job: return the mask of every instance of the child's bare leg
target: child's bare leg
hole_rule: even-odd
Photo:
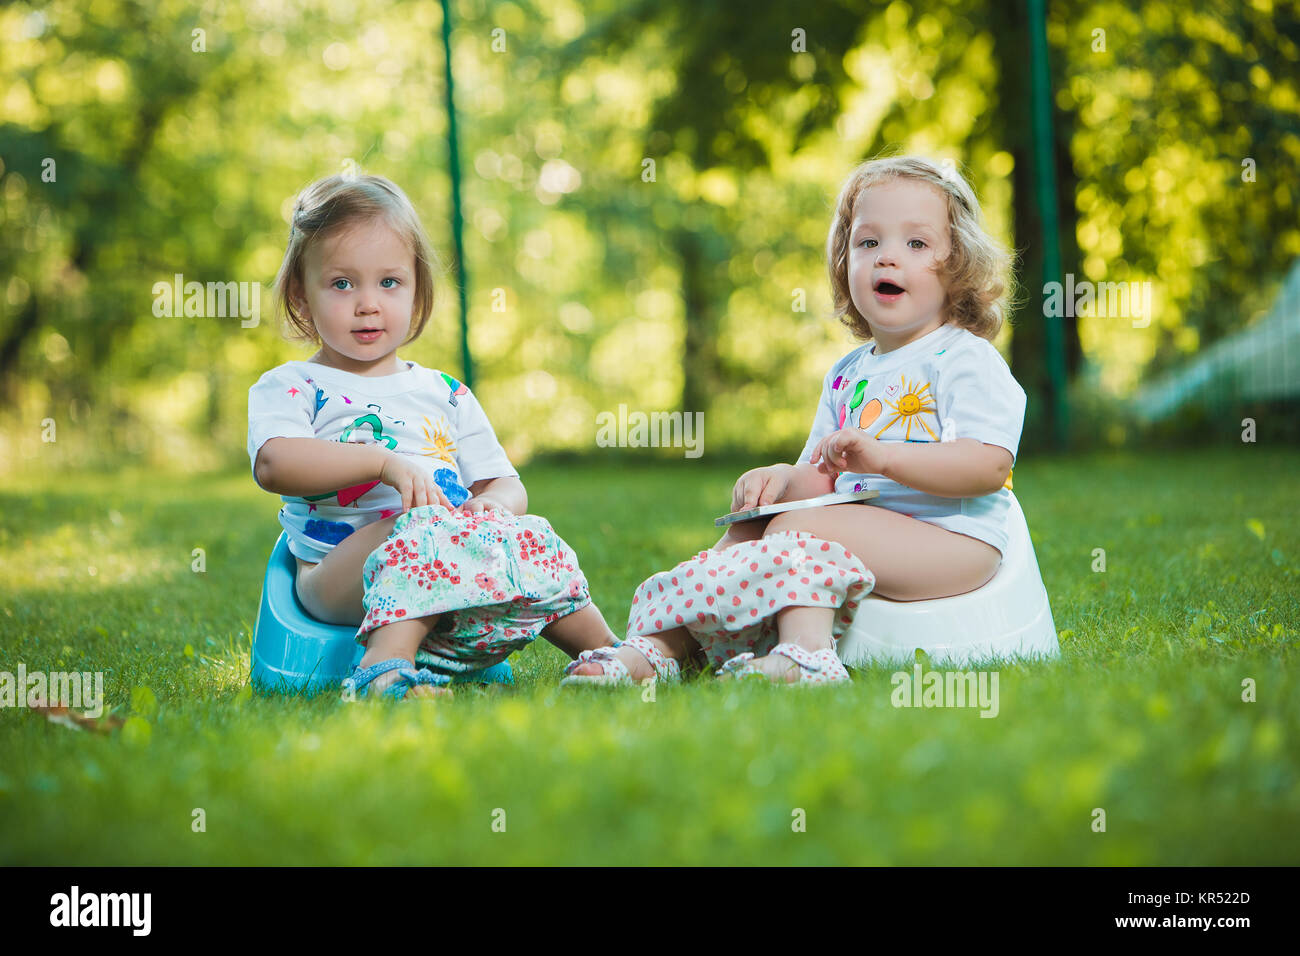
[[[306,610],[316,619],[328,623],[358,626],[364,618],[363,598],[364,588],[362,572],[366,559],[377,548],[381,546],[393,531],[397,515],[364,526],[343,539],[317,565],[298,561],[297,593]]]
[[[392,658],[402,658],[414,664],[415,653],[438,619],[439,614],[382,625],[369,632],[366,650],[358,666],[367,667]],[[432,697],[452,694],[450,688],[427,685],[418,685],[407,689],[407,697],[420,696]],[[376,694],[400,678],[395,670],[376,677],[367,690],[367,694]]]
[[[618,639],[608,626],[596,605],[592,602],[579,610],[554,621],[541,630],[541,635],[572,658],[576,658],[582,651],[612,644]]]
[[[699,646],[686,629],[679,627],[666,631],[642,636],[648,640],[665,656],[682,663],[686,662]],[[627,668],[631,679],[637,681],[655,676],[654,670],[647,658],[634,648],[625,646],[618,649],[616,655]],[[604,672],[602,663],[597,662],[587,662],[575,668],[573,674],[597,676]]]
[[[976,589],[991,580],[1002,558],[997,549],[985,542],[880,507],[850,503],[776,515],[767,527],[766,537],[781,532],[804,531],[830,541],[839,542],[861,559],[876,578],[874,593],[894,600],[909,601],[951,596]]]

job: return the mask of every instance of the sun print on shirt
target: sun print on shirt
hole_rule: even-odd
[[[929,382],[909,384],[905,375],[901,376],[898,384],[890,385],[884,389],[883,397],[890,413],[887,422],[872,436],[878,439],[896,423],[903,431],[902,440],[912,442],[941,441],[955,441],[955,435],[944,434],[942,438],[936,431],[947,431],[953,424],[951,419],[946,420],[941,430]],[[842,428],[851,423],[864,430],[876,422],[884,408],[879,397],[864,402],[870,379],[858,380],[850,393],[848,389],[853,378],[842,375],[836,377],[831,387],[832,394],[844,391],[845,399],[838,412],[838,427]],[[1013,490],[1013,470],[1010,469],[1002,489]],[[867,482],[857,482],[853,491],[867,490]],[[927,414],[933,416],[934,428],[930,427],[925,418]],[[918,437],[912,438],[913,424]],[[942,355],[946,348],[934,354]]]
[[[455,463],[454,454],[457,448],[444,419],[435,423],[426,416],[423,430],[425,437],[430,444],[421,449],[421,453],[450,463]]]
[[[887,416],[892,415],[873,437],[879,438],[896,423],[903,427],[905,441],[925,441],[921,434],[928,434],[930,441],[939,441],[937,408],[930,390],[930,383],[909,383],[906,376],[902,376],[899,383],[886,386],[883,396]],[[925,419],[926,414],[933,416],[934,426],[933,430]],[[917,438],[912,437],[914,424],[916,428]]]

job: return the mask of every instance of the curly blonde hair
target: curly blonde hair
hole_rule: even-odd
[[[983,230],[981,209],[972,188],[957,170],[946,168],[918,155],[881,157],[863,163],[852,172],[839,193],[827,241],[827,259],[836,317],[861,340],[875,337],[871,327],[852,301],[848,275],[848,254],[850,235],[856,203],[867,188],[904,177],[936,186],[946,198],[951,244],[949,256],[939,265],[938,275],[947,293],[946,313],[949,321],[991,341],[998,334],[1012,301],[1014,254]]]
[[[275,281],[276,310],[284,316],[287,324],[286,337],[292,341],[322,344],[313,322],[302,315],[293,299],[302,290],[305,255],[310,246],[345,227],[376,219],[382,220],[400,236],[415,255],[415,290],[410,329],[404,346],[420,336],[431,315],[435,296],[434,273],[441,267],[417,213],[406,194],[396,184],[381,176],[366,174],[336,174],[315,181],[298,194],[293,208],[288,245]]]

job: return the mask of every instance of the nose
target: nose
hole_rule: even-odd
[[[360,314],[370,314],[378,311],[378,296],[372,289],[359,296],[357,304],[357,312]]]
[[[887,265],[896,265],[897,261],[894,253],[888,251],[882,246],[878,251],[876,262],[876,266]]]

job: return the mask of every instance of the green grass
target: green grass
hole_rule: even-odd
[[[8,481],[0,499],[0,670],[103,670],[108,704],[137,720],[110,736],[73,731],[26,709],[0,709],[0,863],[117,864],[657,863],[956,864],[1294,864],[1300,861],[1300,691],[1294,670],[1300,621],[1300,538],[1294,490],[1300,451],[1240,449],[1023,461],[1015,476],[1063,643],[1059,662],[1000,667],[1000,715],[982,720],[975,710],[893,708],[889,668],[856,671],[853,687],[812,694],[701,681],[659,689],[651,703],[639,691],[563,693],[556,687],[564,655],[542,642],[515,656],[516,687],[427,704],[343,705],[331,694],[309,700],[248,694],[248,653],[266,557],[278,532],[275,498],[255,488],[246,469],[214,476],[161,475],[140,469],[105,475],[39,475]],[[710,519],[725,502],[739,464],[684,462],[527,467],[531,503],[576,550],[611,626],[621,634],[635,584],[715,541]],[[192,548],[205,548],[206,572],[192,572]],[[1106,832],[1092,831],[1094,807],[1106,811]],[[1094,548],[1105,548],[1106,572],[1093,572]],[[791,830],[796,807],[806,813],[806,833]],[[1242,702],[1244,679],[1255,681],[1257,701]],[[206,831],[193,832],[194,809],[204,810]],[[505,832],[493,831],[495,810],[504,810]]]

